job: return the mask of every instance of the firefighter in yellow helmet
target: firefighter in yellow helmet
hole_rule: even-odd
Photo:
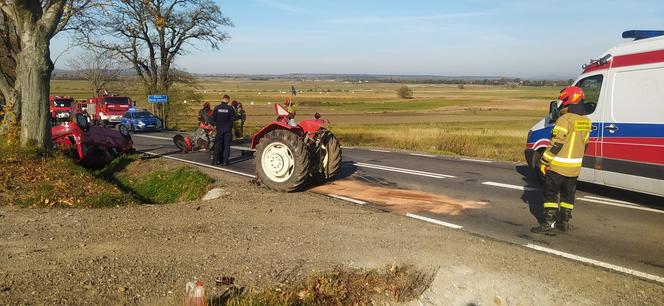
[[[577,180],[581,170],[582,161],[591,130],[591,122],[585,115],[585,109],[583,103],[585,95],[582,89],[576,86],[568,86],[560,92],[559,99],[563,108],[561,112],[562,116],[558,118],[552,131],[551,143],[542,155],[540,170],[544,175],[543,203],[544,209],[544,221],[530,230],[535,233],[546,233],[557,229],[566,233],[569,229],[569,222],[574,205]]]

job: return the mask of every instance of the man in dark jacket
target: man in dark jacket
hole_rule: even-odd
[[[228,166],[229,164],[230,147],[232,139],[232,133],[233,123],[235,120],[235,113],[233,107],[228,105],[230,98],[228,95],[224,95],[220,104],[215,107],[212,113],[212,120],[215,124],[217,130],[215,140],[213,160],[213,164],[216,165],[220,164],[220,158],[224,165]]]

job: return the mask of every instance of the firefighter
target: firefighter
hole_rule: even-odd
[[[211,107],[209,102],[204,102],[203,107],[199,112],[198,115],[198,119],[200,123],[208,124],[212,113]]]
[[[230,147],[232,139],[232,133],[233,123],[235,120],[235,113],[233,107],[228,105],[230,98],[228,95],[224,95],[220,104],[215,107],[212,113],[212,121],[214,121],[216,128],[216,133],[214,149],[213,162],[214,165],[219,165],[221,160],[225,166],[229,166]]]
[[[588,142],[591,129],[591,122],[585,115],[584,101],[585,95],[582,89],[576,86],[568,86],[561,91],[559,97],[562,107],[561,112],[562,116],[558,118],[552,131],[551,143],[542,155],[540,170],[544,175],[544,182],[543,193],[544,221],[530,230],[535,233],[546,233],[556,229],[565,232],[569,231],[569,222],[574,205],[577,180],[581,170],[583,156]]]
[[[243,129],[244,122],[246,118],[246,115],[244,110],[243,109],[242,104],[235,100],[234,99],[231,103],[235,112],[236,117],[235,118],[234,125],[233,130],[234,128],[234,136],[236,140],[239,140],[244,138]]]

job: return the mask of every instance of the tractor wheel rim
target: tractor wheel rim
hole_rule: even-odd
[[[283,182],[288,180],[293,174],[295,162],[291,150],[286,145],[276,142],[268,145],[264,151],[261,158],[261,163],[263,171],[270,180],[276,182]]]

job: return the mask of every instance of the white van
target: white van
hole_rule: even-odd
[[[590,140],[586,150],[579,180],[614,187],[661,196],[664,196],[664,31],[625,31],[622,38],[633,38],[633,41],[621,44],[609,50],[598,59],[583,66],[583,72],[574,83],[585,91],[587,116],[593,122]],[[534,168],[538,166],[541,155],[548,145],[554,123],[557,118],[559,106],[557,102],[552,102],[549,115],[533,126],[529,132],[525,154],[529,165]]]

